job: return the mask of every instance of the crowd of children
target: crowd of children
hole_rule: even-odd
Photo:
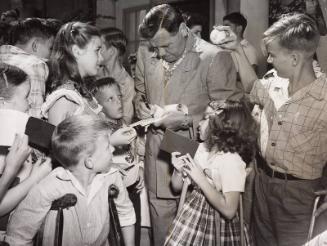
[[[134,84],[134,79],[123,66],[122,57],[126,50],[127,40],[122,31],[113,27],[100,30],[94,26],[77,21],[64,24],[54,19],[28,18],[0,26],[0,111],[4,117],[17,113],[41,119],[55,126],[49,149],[45,151],[29,143],[29,136],[18,132],[9,146],[0,146],[0,240],[11,245],[33,245],[37,232],[43,227],[43,245],[53,245],[55,234],[55,212],[51,210],[52,203],[70,192],[78,198],[74,207],[64,211],[64,230],[62,236],[62,245],[109,245],[110,219],[108,198],[110,185],[115,185],[119,192],[115,200],[124,246],[154,245],[156,234],[146,234],[149,238],[147,244],[141,229],[145,226],[150,228],[150,211],[155,211],[159,219],[161,211],[148,202],[147,185],[144,181],[144,168],[151,163],[143,156],[162,155],[152,152],[145,140],[144,131],[154,135],[161,141],[165,128],[191,133],[198,130],[199,146],[193,158],[187,153],[172,152],[170,156],[170,187],[177,197],[188,183],[186,198],[165,232],[164,245],[304,245],[309,225],[315,189],[326,187],[321,172],[326,161],[327,125],[326,105],[327,81],[324,73],[313,71],[313,56],[319,42],[319,33],[313,20],[302,13],[284,16],[264,33],[264,44],[269,60],[276,70],[269,73],[260,81],[255,73],[259,61],[249,59],[248,44],[243,40],[244,18],[238,13],[224,17],[224,25],[214,28],[229,34],[221,41],[219,50],[228,50],[224,56],[232,54],[233,68],[227,71],[234,74],[227,78],[239,80],[243,87],[242,97],[217,101],[209,87],[224,92],[231,90],[230,80],[226,82],[226,88],[209,85],[193,86],[190,91],[209,90],[209,102],[205,111],[195,112],[203,117],[201,121],[191,116],[192,106],[178,104],[177,112],[166,111],[158,116],[158,106],[144,81],[141,101],[154,123],[148,123],[141,133],[128,125],[143,118],[133,111],[140,107],[135,99],[141,91]],[[170,42],[176,33],[161,26],[166,24],[165,14],[154,32],[150,17],[143,22],[143,37],[148,24],[153,33],[148,38],[151,50],[156,55],[148,59],[139,54],[136,69],[136,78],[147,77],[145,66],[149,63],[150,72],[165,74],[164,91],[171,85],[170,80],[180,68],[186,74],[199,66],[200,59],[188,62],[189,56],[196,57],[199,52],[194,48],[198,42],[205,42],[189,32],[183,21],[177,28],[176,41]],[[239,211],[243,193],[254,193],[254,204],[243,204],[251,208],[254,220],[243,220],[248,214]],[[246,187],[249,172],[255,173],[255,187]],[[253,117],[251,113],[254,104],[260,105],[260,116]],[[190,36],[196,43],[188,48],[188,44],[177,46]],[[164,44],[157,38],[158,32],[164,39]],[[204,44],[212,50],[217,49],[211,44]],[[174,54],[168,49],[175,44]],[[154,67],[161,61],[164,67]],[[209,64],[220,64],[221,60]],[[166,11],[172,11],[169,4]],[[140,49],[148,47],[144,43]]]

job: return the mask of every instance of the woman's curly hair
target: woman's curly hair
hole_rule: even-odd
[[[253,160],[256,150],[256,126],[248,106],[244,101],[236,102],[236,101],[228,101],[220,102],[214,101],[208,104],[215,112],[214,114],[209,117],[208,139],[206,141],[206,145],[210,152],[214,147],[219,151],[235,153],[239,154],[245,163],[249,163]]]

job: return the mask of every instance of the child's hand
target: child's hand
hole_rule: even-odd
[[[197,184],[199,184],[203,182],[203,179],[206,179],[205,174],[204,174],[202,169],[197,165],[189,154],[186,154],[187,158],[185,160],[185,164],[183,169],[186,174]]]
[[[129,144],[134,140],[137,135],[137,134],[134,128],[130,127],[124,127],[117,130],[117,131],[112,134],[111,133],[110,141],[112,146],[128,145]]]
[[[33,167],[29,177],[30,178],[36,183],[37,183],[45,177],[50,173],[52,169],[52,166],[51,159],[48,157],[44,159],[39,159],[34,165],[33,163]]]
[[[238,47],[239,49],[240,43],[237,39],[237,37],[236,35],[229,26],[214,26],[214,29],[224,32],[227,34],[225,38],[220,41],[217,45],[222,48],[230,50],[237,50]]]
[[[31,153],[31,149],[28,145],[28,136],[26,135],[18,135],[18,133],[15,137],[13,144],[10,148],[10,150],[8,154],[5,159],[6,166],[5,167],[5,172],[11,175],[16,175],[23,165],[25,161]]]
[[[172,158],[171,161],[175,169],[180,173],[183,171],[183,168],[185,164],[186,155],[181,155],[181,153],[179,152],[172,152],[171,154]]]

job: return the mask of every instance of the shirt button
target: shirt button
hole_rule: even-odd
[[[271,143],[271,146],[274,146],[272,147],[276,146],[276,143],[272,142],[274,143]]]

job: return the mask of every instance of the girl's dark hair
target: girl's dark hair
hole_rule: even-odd
[[[27,75],[24,71],[19,68],[18,67],[3,63],[0,63],[0,97],[4,99],[4,100],[8,100],[12,97],[14,92],[14,88],[20,85],[26,81],[27,79]]]
[[[255,130],[256,126],[249,109],[245,102],[226,101],[217,107],[212,103],[208,104],[217,112],[209,118],[209,133],[206,145],[210,152],[215,147],[219,151],[237,153],[241,156],[244,162],[248,164],[254,157],[256,150],[256,132]]]
[[[73,54],[72,50],[72,46],[75,45],[82,49],[86,47],[86,46],[94,36],[100,37],[100,34],[97,28],[86,23],[78,22],[69,22],[62,26],[59,31],[54,41],[53,49],[50,57],[50,61],[51,81],[50,91],[53,91],[57,88],[65,83],[69,80],[73,82],[75,87],[81,94],[83,96],[89,99],[92,97],[86,86],[86,80],[91,78],[82,78],[79,72],[77,63]]]
[[[106,47],[108,48],[112,46],[116,48],[119,52],[119,56],[123,56],[124,55],[126,51],[126,47],[128,42],[126,37],[122,30],[119,29],[114,27],[109,27],[100,30],[101,36],[104,38]]]

